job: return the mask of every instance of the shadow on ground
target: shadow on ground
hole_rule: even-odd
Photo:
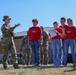
[[[64,72],[71,72],[76,71],[76,67],[71,67],[71,69],[69,70],[64,70]]]

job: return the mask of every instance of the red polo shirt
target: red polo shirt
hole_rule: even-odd
[[[66,33],[66,39],[75,39],[76,35],[76,28],[74,26],[68,27],[70,26],[66,27],[65,31]]]
[[[66,36],[64,35],[65,31],[66,30],[68,26],[66,25],[65,24],[62,28],[62,25],[58,27],[62,29],[62,39],[61,37],[62,40],[66,39]]]
[[[52,37],[52,40],[57,39],[61,39],[61,37],[57,34],[56,36]],[[62,29],[60,28],[56,28],[58,29],[54,29],[56,30],[60,33],[62,33]]]
[[[30,27],[28,32],[29,40],[33,41],[38,40],[39,40],[42,34],[42,30],[39,26],[33,27],[35,26],[31,27]]]

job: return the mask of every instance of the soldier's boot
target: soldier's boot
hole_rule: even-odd
[[[13,65],[14,69],[19,69],[20,67],[19,68],[18,63],[16,63]]]
[[[3,65],[3,68],[6,69],[7,69],[7,65]]]
[[[28,54],[27,58],[26,62],[27,60],[26,65],[30,65],[30,60],[31,56],[29,55]]]
[[[6,68],[8,67],[6,63],[4,63],[3,66],[4,69],[8,69]]]
[[[27,62],[26,65],[30,65],[31,64]]]
[[[27,60],[26,65],[30,65],[30,61],[28,61]]]

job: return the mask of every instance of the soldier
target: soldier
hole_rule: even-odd
[[[41,46],[41,48],[40,52],[41,50],[40,54],[41,52],[40,58],[41,56],[41,61],[40,61],[42,65],[44,61],[44,65],[47,65],[48,63],[48,47],[49,35],[44,29],[41,25],[42,33],[43,42]]]
[[[2,34],[2,48],[4,53],[3,60],[3,68],[6,69],[7,69],[7,60],[9,51],[10,51],[12,56],[13,62],[13,67],[16,68],[14,69],[19,68],[18,65],[17,59],[16,50],[13,38],[14,37],[14,33],[13,30],[17,27],[21,25],[19,24],[15,24],[15,26],[11,27],[9,23],[10,23],[11,18],[8,16],[4,16],[3,19],[4,23],[1,28]]]
[[[23,64],[25,64],[25,61],[27,65],[30,65],[31,55],[31,48],[32,47],[28,46],[28,35],[24,37],[21,44],[21,48],[20,51],[22,52],[23,56]]]

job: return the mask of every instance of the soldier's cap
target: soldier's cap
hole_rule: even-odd
[[[32,22],[37,22],[38,24],[38,20],[37,19],[33,19]]]
[[[3,21],[4,21],[8,18],[10,20],[12,19],[8,16],[3,16]]]

